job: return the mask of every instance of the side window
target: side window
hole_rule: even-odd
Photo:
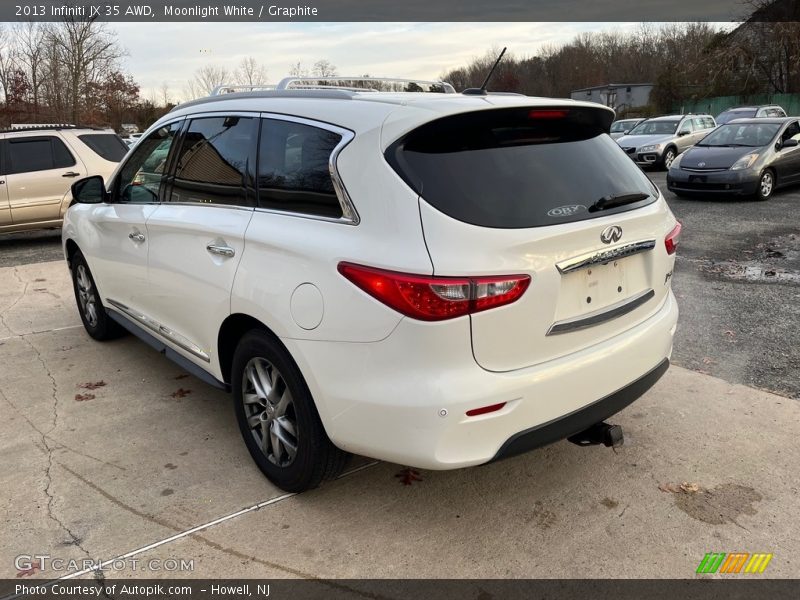
[[[781,137],[781,141],[785,141],[800,135],[800,123],[796,121],[790,124],[783,133]]]
[[[171,147],[180,128],[181,122],[176,122],[160,128],[143,140],[122,167],[115,188],[117,202],[148,203],[159,202],[167,175],[166,168]]]
[[[240,206],[255,207],[255,192],[254,188],[257,139],[258,135],[258,118],[229,116],[194,119],[186,131],[177,160],[170,202],[181,202]]]
[[[693,131],[692,123],[692,119],[688,118],[679,125],[678,133],[692,133]]]
[[[8,174],[32,172],[70,167],[76,164],[75,159],[59,137],[51,136],[38,136],[36,137],[22,137],[8,139],[6,163]]]
[[[705,126],[706,128],[711,129],[716,127],[715,123],[712,117],[706,117],[704,118]]]
[[[260,207],[339,219],[342,215],[341,205],[335,192],[329,169],[330,156],[343,137],[328,130],[300,123],[273,119],[263,119],[259,153],[258,187]]]
[[[692,120],[693,122],[694,130],[699,132],[700,131],[704,130],[706,127],[705,123],[705,119],[702,117],[697,117]]]

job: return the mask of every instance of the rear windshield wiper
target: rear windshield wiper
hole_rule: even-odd
[[[594,202],[588,209],[589,212],[594,212],[620,206],[633,203],[646,199],[651,196],[646,193],[632,193],[616,195],[608,195],[601,198]]]

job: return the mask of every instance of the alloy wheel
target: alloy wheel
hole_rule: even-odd
[[[76,280],[78,288],[78,295],[81,308],[83,315],[87,322],[92,327],[96,327],[98,323],[97,302],[95,291],[92,282],[84,265],[78,265]]]
[[[674,151],[670,149],[671,150],[667,150],[664,156],[664,165],[666,169],[669,169],[671,165],[674,161],[675,159],[675,155]]]
[[[260,449],[269,461],[280,467],[289,466],[296,459],[298,444],[298,428],[292,395],[283,376],[275,366],[264,358],[256,357],[249,361],[244,370],[242,382],[242,400],[249,428]]]
[[[762,197],[766,198],[770,196],[773,189],[773,177],[771,172],[767,171],[762,174],[760,182],[760,192]]]

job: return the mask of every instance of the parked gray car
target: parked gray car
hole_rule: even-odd
[[[725,124],[735,119],[750,118],[782,118],[788,116],[783,108],[777,105],[763,105],[761,106],[749,106],[732,108],[725,111],[716,117],[716,121],[718,125]]]
[[[709,115],[675,115],[652,118],[642,122],[626,135],[616,141],[624,151],[640,166],[655,166],[668,169],[678,155],[701,140],[716,127],[716,121]]]
[[[632,129],[645,120],[644,118],[634,118],[630,119],[620,119],[613,122],[610,128],[610,136],[615,140],[629,133]]]

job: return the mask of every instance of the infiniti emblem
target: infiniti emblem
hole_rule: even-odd
[[[698,167],[702,167],[701,168],[706,166],[706,163],[704,162],[699,162],[698,165]]]
[[[601,241],[606,244],[610,244],[616,242],[620,240],[622,236],[622,227],[615,225],[610,226],[603,230],[600,236]]]

